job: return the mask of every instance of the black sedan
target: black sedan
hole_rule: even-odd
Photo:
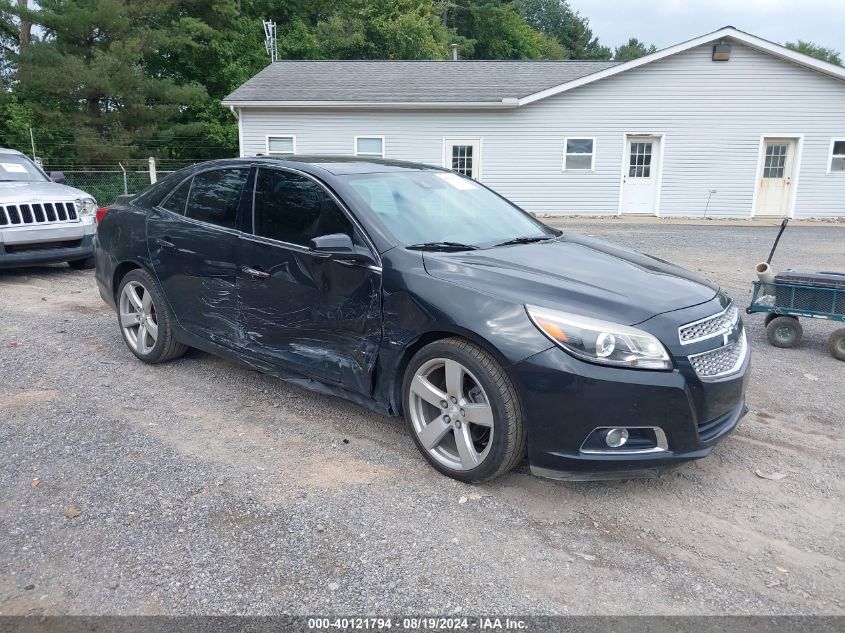
[[[663,468],[705,456],[742,418],[750,355],[738,309],[715,284],[668,263],[609,243],[551,229],[476,181],[448,171],[417,164],[330,157],[234,159],[206,163],[174,173],[137,196],[114,205],[99,221],[96,243],[96,278],[102,298],[116,309],[121,333],[132,354],[151,364],[173,359],[192,347],[237,360],[307,388],[345,397],[384,413],[403,416],[421,453],[440,473],[477,483],[508,472],[527,456],[533,473],[553,478],[586,479],[650,475]]]

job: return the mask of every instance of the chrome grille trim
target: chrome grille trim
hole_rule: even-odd
[[[719,313],[684,325],[679,328],[679,340],[682,345],[687,345],[718,336],[731,332],[739,319],[739,310],[732,302],[726,309]]]
[[[737,373],[740,369],[747,355],[747,345],[746,334],[743,328],[738,339],[716,349],[689,356],[689,361],[699,378],[703,381],[714,380]]]
[[[28,226],[72,222],[77,222],[79,218],[78,211],[73,201],[65,201],[61,202],[0,204],[0,227]]]

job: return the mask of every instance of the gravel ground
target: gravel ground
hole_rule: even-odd
[[[761,316],[746,319],[755,358],[748,415],[739,429],[707,458],[653,480],[583,483],[554,482],[531,477],[525,467],[488,485],[468,486],[442,477],[423,462],[402,424],[341,400],[311,393],[197,351],[164,366],[146,366],[129,354],[118,333],[115,317],[98,297],[92,274],[59,266],[0,272],[0,614],[518,613],[523,614],[844,614],[843,475],[845,368],[824,350],[831,324],[808,323],[800,350],[779,350],[766,345]],[[741,304],[747,302],[753,265],[767,254],[776,228],[729,225],[625,224],[618,221],[566,221],[563,227],[617,241],[699,271],[721,282]],[[789,228],[775,264],[845,271],[845,227],[821,225]],[[780,480],[761,479],[754,471],[784,474]]]

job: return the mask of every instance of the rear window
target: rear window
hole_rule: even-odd
[[[184,214],[192,179],[188,179],[175,189],[172,193],[161,205],[161,207],[167,210],[181,215]]]
[[[194,176],[190,191],[185,215],[190,218],[227,228],[235,228],[238,209],[241,197],[248,175],[248,169],[244,168],[214,170],[201,173]]]

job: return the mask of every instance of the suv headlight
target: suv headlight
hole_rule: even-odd
[[[97,208],[97,203],[93,197],[85,197],[87,198],[76,199],[75,201],[80,217],[91,216],[95,215]]]
[[[672,361],[666,349],[658,339],[649,333],[632,327],[573,314],[532,306],[526,306],[527,313],[538,329],[567,352],[578,358],[589,362],[622,367],[645,369],[666,370],[672,369]]]

